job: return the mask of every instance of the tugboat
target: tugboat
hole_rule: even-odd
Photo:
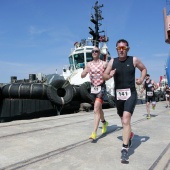
[[[100,59],[108,62],[111,58],[107,47],[108,37],[104,35],[100,35],[100,33],[104,33],[104,31],[99,31],[99,28],[102,24],[99,22],[104,19],[101,14],[101,9],[104,5],[98,5],[98,0],[93,7],[95,11],[94,15],[91,15],[91,21],[95,26],[95,31],[89,27],[92,38],[84,39],[79,42],[74,42],[74,47],[71,51],[69,58],[69,66],[63,69],[62,75],[57,74],[53,74],[45,76],[44,78],[39,80],[37,76],[29,76],[30,79],[26,80],[17,80],[16,76],[11,78],[11,83],[5,85],[0,88],[0,121],[8,118],[12,118],[17,116],[21,117],[23,115],[36,115],[49,114],[49,113],[57,115],[63,114],[67,114],[66,108],[70,111],[75,112],[79,111],[82,103],[92,103],[93,101],[90,94],[90,80],[88,75],[85,79],[81,79],[81,74],[83,70],[87,63],[92,60],[92,56],[91,52],[95,45],[99,48],[101,52]],[[113,79],[106,82],[107,94],[103,101],[108,103],[110,107],[115,107],[114,100],[114,96],[113,91],[114,83]],[[88,104],[86,109],[89,110]]]
[[[92,61],[92,56],[91,52],[94,47],[94,46],[99,47],[101,53],[100,55],[100,59],[108,62],[111,58],[110,54],[108,50],[107,43],[109,39],[105,34],[103,35],[99,34],[101,33],[105,33],[102,29],[102,31],[99,30],[101,25],[101,21],[103,20],[101,8],[103,7],[103,4],[101,5],[98,4],[97,0],[93,8],[95,12],[91,16],[91,20],[90,20],[94,25],[95,30],[93,30],[90,26],[89,28],[89,32],[92,36],[92,38],[84,39],[83,39],[79,42],[75,42],[74,44],[74,48],[71,49],[71,52],[69,56],[69,66],[66,66],[63,70],[62,75],[65,79],[69,81],[71,85],[78,86],[80,86],[80,93],[81,91],[81,87],[83,84],[87,84],[87,82],[91,82],[90,81],[88,74],[84,79],[81,78],[81,74],[83,70],[87,63],[87,62]],[[113,79],[109,79],[111,80],[106,81],[106,85],[107,91],[110,96],[114,96],[113,90],[114,86],[114,82]],[[81,96],[84,97],[83,93]]]
[[[101,35],[101,33],[105,33],[104,30],[100,31],[101,22],[104,18],[102,17],[102,13],[101,8],[104,6],[98,4],[97,0],[93,8],[95,13],[91,15],[91,20],[90,20],[94,25],[95,30],[94,30],[90,27],[89,26],[90,31],[89,32],[92,36],[93,37],[87,39],[83,39],[79,42],[75,42],[74,44],[74,48],[72,48],[68,58],[69,60],[69,65],[64,67],[62,72],[61,77],[63,77],[66,82],[63,81],[62,85],[59,89],[60,89],[60,93],[51,88],[48,93],[49,98],[57,104],[63,104],[69,108],[70,108],[76,105],[81,107],[81,103],[93,103],[94,98],[91,98],[90,91],[91,86],[90,81],[89,75],[88,75],[83,79],[81,78],[81,74],[83,70],[87,63],[93,60],[91,51],[95,46],[99,48],[100,50],[100,59],[108,62],[111,58],[110,54],[108,50],[107,43],[109,39],[105,34]],[[104,104],[108,105],[110,107],[115,107],[114,98],[114,81],[115,80],[111,79],[107,81],[106,82],[106,87],[107,95],[105,95],[104,100]],[[54,86],[58,85],[60,80],[57,80],[51,83]],[[70,84],[69,88],[65,89],[62,88],[69,84]],[[59,96],[56,101],[56,99],[57,94]],[[73,89],[73,95],[72,92],[72,87]]]

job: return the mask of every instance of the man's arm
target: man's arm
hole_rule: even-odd
[[[154,91],[155,90],[159,87],[158,86],[155,82],[156,81],[152,80],[152,83],[154,87]]]
[[[112,77],[114,76],[115,72],[115,70],[112,70],[112,67],[114,59],[111,59],[108,64],[103,74],[103,78],[104,80],[108,80]]]
[[[134,66],[138,68],[141,72],[141,77],[138,79],[136,79],[136,83],[137,85],[141,85],[145,78],[147,73],[147,70],[145,66],[137,57],[133,57],[133,60]]]
[[[104,64],[104,69],[106,69],[108,64],[109,63],[105,61]]]

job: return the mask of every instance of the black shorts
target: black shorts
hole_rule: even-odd
[[[155,96],[146,96],[145,101],[148,102],[155,102],[156,100],[155,101]]]
[[[132,115],[136,105],[137,101],[137,93],[138,92],[135,91],[131,92],[131,96],[126,100],[117,100],[116,98],[115,102],[116,100],[117,114],[121,117],[123,116],[123,112],[126,111],[131,113],[131,115]]]

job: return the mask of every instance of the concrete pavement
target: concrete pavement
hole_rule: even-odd
[[[155,110],[151,110],[151,114],[152,116],[150,120],[146,120],[146,110],[145,105],[137,105],[132,118],[132,129],[135,134],[133,141],[133,146],[129,150],[130,159],[128,164],[121,164],[120,159],[120,152],[122,144],[122,128],[119,117],[116,113],[116,109],[104,109],[106,119],[109,123],[107,135],[101,136],[101,122],[98,131],[98,137],[95,143],[88,138],[93,128],[93,112],[82,112],[73,114],[27,120],[21,120],[3,123],[0,124],[0,144],[1,148],[0,153],[0,169],[11,169],[34,170],[34,169],[49,170],[114,170],[112,169],[119,170],[152,170],[150,169],[166,170],[170,169],[170,109],[165,108],[165,102],[158,102]]]

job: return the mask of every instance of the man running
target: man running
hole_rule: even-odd
[[[147,71],[146,68],[142,62],[136,57],[129,56],[127,55],[129,50],[130,49],[129,44],[126,40],[122,39],[121,39],[117,41],[116,46],[118,57],[110,60],[106,69],[103,75],[103,79],[107,80],[113,77],[114,77],[115,87],[115,96],[117,111],[118,115],[120,116],[123,128],[123,143],[121,151],[121,162],[124,163],[128,163],[129,156],[128,155],[128,150],[131,145],[131,140],[134,135],[131,131],[131,117],[133,113],[137,100],[137,94],[135,85],[135,81],[137,85],[141,85],[144,80]],[[135,68],[137,67],[141,72],[141,77],[135,80]]]
[[[99,125],[100,119],[103,124],[102,129],[102,134],[106,133],[107,129],[108,123],[109,122],[105,121],[104,114],[102,109],[103,97],[106,91],[106,87],[105,82],[102,77],[104,71],[107,65],[108,64],[104,61],[100,60],[100,51],[98,47],[94,47],[92,51],[93,60],[90,62],[88,62],[86,66],[81,75],[81,78],[84,78],[89,73],[91,84],[91,96],[92,94],[95,99],[94,104],[94,129],[90,137],[88,138],[95,140],[97,136],[97,130]]]
[[[170,89],[168,85],[169,84],[166,84],[164,90],[165,94],[166,92],[165,96],[167,105],[164,107],[168,108],[168,105],[170,108]]]
[[[156,104],[155,96],[154,89],[155,91],[158,87],[154,80],[152,80],[151,81],[150,76],[148,73],[145,78],[145,81],[143,85],[143,89],[141,91],[142,94],[145,89],[146,91],[146,99],[145,97],[146,102],[147,118],[148,119],[150,119],[151,118],[150,113],[150,102],[152,102],[152,108],[154,111]]]

